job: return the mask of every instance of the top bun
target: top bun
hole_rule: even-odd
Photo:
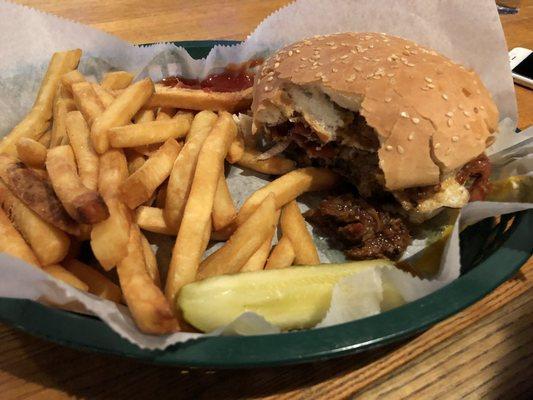
[[[274,54],[265,61],[255,83],[252,110],[254,114],[254,128],[277,125],[290,119],[294,113],[307,112],[311,117],[305,119],[323,143],[336,139],[336,128],[342,125],[342,113],[346,110],[359,113],[374,131],[379,143],[377,150],[380,168],[383,173],[385,188],[390,191],[437,184],[483,152],[497,128],[498,112],[489,92],[476,73],[457,64],[440,54],[408,40],[380,33],[343,33],[315,37],[295,43]],[[328,101],[330,108],[343,109],[340,114],[330,114],[326,104],[314,100],[302,105],[302,96],[292,94],[317,92]],[[294,92],[295,88],[304,88],[306,92]]]

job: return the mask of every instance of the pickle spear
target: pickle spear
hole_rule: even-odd
[[[333,289],[336,283],[343,278],[354,274],[364,269],[393,266],[393,262],[386,260],[370,260],[338,264],[326,264],[311,266],[298,266],[281,269],[265,270],[217,276],[189,284],[182,288],[177,299],[177,304],[186,321],[201,331],[209,332],[228,324],[243,313],[249,311],[260,315],[272,324],[284,330],[298,329],[312,327],[323,319],[329,308]]]

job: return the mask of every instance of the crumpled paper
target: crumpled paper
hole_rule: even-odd
[[[184,49],[168,44],[138,47],[92,28],[22,6],[0,1],[1,26],[3,49],[0,64],[0,135],[5,135],[30,109],[51,54],[56,51],[79,47],[85,52],[79,68],[85,75],[97,79],[112,68],[134,71],[138,77],[150,76],[154,80],[176,74],[188,77],[200,77],[224,67],[228,62],[240,62],[265,55],[287,44],[313,35],[347,31],[378,31],[402,36],[433,48],[454,60],[476,70],[496,100],[502,120],[501,132],[492,148],[499,178],[516,173],[525,174],[531,171],[531,155],[518,142],[533,137],[533,129],[516,135],[513,131],[517,121],[516,104],[505,42],[495,5],[492,0],[478,1],[474,12],[468,2],[457,0],[430,2],[422,0],[376,0],[369,2],[362,0],[298,0],[266,18],[242,44],[234,46],[216,46],[204,60],[193,60]],[[383,282],[394,286],[405,301],[412,301],[440,288],[459,276],[460,267],[458,238],[460,225],[492,216],[531,208],[532,204],[479,202],[470,204],[462,210],[445,247],[438,275],[432,281],[415,278],[401,270],[387,268],[365,271],[346,278],[335,287],[330,308],[320,326],[326,326],[375,314],[383,309]],[[81,292],[12,257],[0,254],[0,296],[31,299],[45,303],[59,305],[98,316],[121,336],[142,348],[158,349],[205,335],[186,333],[158,336],[145,335],[138,331],[125,307]],[[274,334],[280,332],[261,317],[246,312],[229,325],[218,330],[210,335],[244,334]],[[227,182],[238,205],[254,190],[265,184],[265,178],[233,168]],[[315,235],[322,262],[342,260],[342,253],[331,250],[322,238]],[[427,243],[421,239],[408,249],[408,256],[415,256]],[[311,195],[299,204],[303,210],[312,199]],[[176,38],[179,39],[179,21],[176,21]]]

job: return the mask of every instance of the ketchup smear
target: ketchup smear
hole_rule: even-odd
[[[240,65],[229,65],[223,72],[209,75],[204,80],[194,79],[189,79],[178,76],[173,76],[165,78],[159,82],[165,86],[186,88],[191,89],[199,89],[212,92],[234,92],[244,90],[253,86],[254,74],[250,69],[262,63],[262,60],[252,60]]]

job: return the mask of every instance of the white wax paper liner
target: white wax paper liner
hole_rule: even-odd
[[[230,47],[217,45],[205,60],[193,60],[184,49],[166,43],[138,48],[106,33],[25,7],[0,1],[2,52],[0,60],[0,135],[4,135],[29,111],[52,52],[78,47],[85,51],[79,70],[96,80],[109,69],[123,69],[135,72],[139,77],[150,76],[154,79],[176,74],[192,77],[201,77],[231,62],[238,62],[265,55],[282,46],[312,35],[348,31],[377,31],[398,35],[434,48],[452,59],[476,70],[491,92],[499,108],[505,127],[493,146],[503,166],[499,169],[501,178],[517,172],[524,174],[531,171],[530,156],[521,146],[509,147],[530,136],[532,132],[517,134],[512,132],[516,123],[516,105],[504,37],[493,0],[476,1],[474,10],[471,3],[458,0],[431,2],[420,0],[337,0],[333,1],[299,0],[278,11],[262,22],[243,44]],[[409,301],[419,298],[445,285],[459,275],[458,227],[465,219],[480,218],[531,208],[531,204],[482,202],[468,205],[462,212],[445,250],[438,277],[433,280],[420,280],[399,270],[363,272],[345,279],[334,291],[332,306],[321,326],[337,323],[374,314],[379,311],[377,305],[381,295],[381,282],[384,277],[393,281],[404,298]],[[83,312],[97,315],[121,336],[142,348],[162,349],[172,344],[203,336],[198,334],[180,333],[160,337],[142,334],[136,328],[126,308],[81,292],[12,257],[0,254],[0,296],[31,299],[45,303],[59,304]],[[228,326],[211,334],[243,334],[276,333],[280,330],[268,324],[262,317],[246,313]],[[265,183],[264,177],[249,174],[234,168],[228,180],[237,204],[241,204],[248,194]],[[322,261],[338,261],[343,255],[328,248],[322,238],[316,237]],[[425,241],[418,241],[410,248],[408,254],[413,254],[423,248]],[[179,39],[179,21],[176,21],[176,38]],[[304,203],[314,199],[311,195]],[[303,210],[307,204],[300,203]]]

